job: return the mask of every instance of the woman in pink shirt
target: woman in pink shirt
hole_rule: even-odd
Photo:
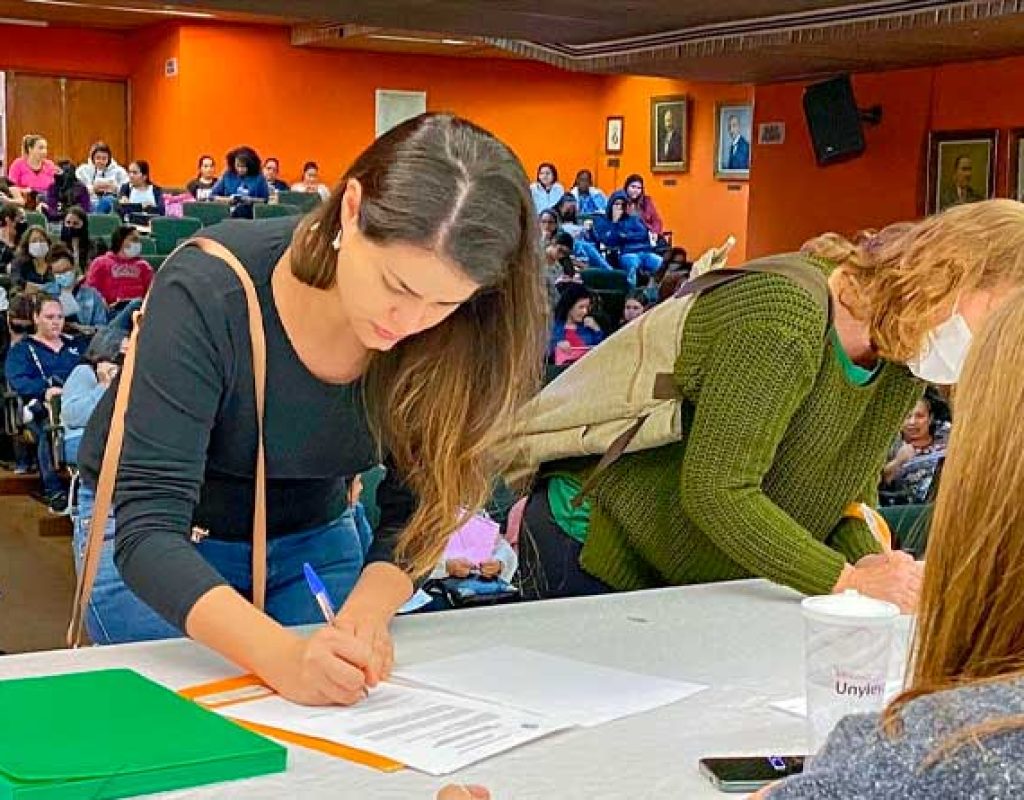
[[[33,191],[38,195],[45,195],[50,186],[54,181],[57,169],[54,163],[47,158],[48,148],[47,140],[43,136],[36,134],[30,134],[23,137],[22,144],[23,155],[12,162],[9,168],[8,177],[13,186]]]
[[[122,226],[115,230],[111,238],[111,251],[95,259],[90,266],[84,283],[94,288],[101,294],[108,305],[113,306],[120,302],[140,298],[145,295],[153,279],[154,272],[149,263],[140,257],[141,245],[139,233],[132,226]]]

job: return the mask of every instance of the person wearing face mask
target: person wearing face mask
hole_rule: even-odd
[[[9,273],[11,265],[16,257],[18,244],[28,225],[23,218],[23,211],[17,206],[3,203],[0,207],[0,276]]]
[[[109,311],[103,298],[97,290],[84,284],[81,272],[76,268],[70,251],[64,244],[55,244],[49,253],[48,260],[53,277],[53,283],[44,287],[44,291],[60,300],[65,318],[65,329],[69,332],[88,336],[92,334],[96,328],[106,325],[109,317]]]
[[[800,253],[779,257],[795,270],[818,271],[827,279],[827,298],[818,299],[784,274],[750,273],[700,295],[689,308],[673,374],[681,403],[682,429],[679,442],[624,455],[594,477],[590,461],[545,464],[524,514],[528,536],[521,538],[523,591],[530,597],[575,595],[762,577],[812,595],[854,589],[913,611],[921,585],[921,568],[908,554],[884,553],[854,504],[877,505],[877,481],[891,442],[928,382],[954,384],[975,330],[1024,280],[1024,205],[1010,200],[993,200],[958,207],[916,223],[895,225],[852,242],[832,233],[807,242]]]
[[[61,242],[72,252],[73,262],[80,270],[84,272],[96,255],[96,247],[90,237],[88,215],[82,208],[77,206],[69,209],[64,217],[61,232]]]
[[[52,281],[47,259],[52,243],[50,236],[42,226],[29,226],[20,239],[14,260],[11,265],[11,279],[13,288],[31,292]]]
[[[122,226],[115,230],[111,238],[111,250],[95,259],[90,266],[84,283],[97,290],[109,306],[113,306],[124,301],[141,298],[146,294],[153,279],[153,270],[147,261],[141,258],[141,245],[139,233],[132,226]]]

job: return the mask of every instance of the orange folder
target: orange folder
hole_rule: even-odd
[[[343,745],[331,741],[286,730],[240,720],[233,720],[237,724],[251,731],[277,739],[281,741],[311,749],[385,772],[394,772],[404,768],[404,764],[372,753]],[[179,690],[178,694],[212,710],[251,701],[275,694],[272,690],[253,675],[242,675]]]

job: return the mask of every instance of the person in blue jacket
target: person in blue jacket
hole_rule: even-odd
[[[240,146],[227,154],[227,169],[211,190],[211,199],[217,202],[229,203],[232,207],[232,217],[253,219],[253,204],[258,203],[265,203],[269,200],[270,190],[266,179],[262,173],[260,158],[253,148],[246,146]]]
[[[627,272],[628,279],[631,285],[636,286],[637,273],[640,268],[653,272],[661,266],[661,259],[654,251],[654,246],[651,241],[651,233],[638,215],[630,215],[627,210],[628,202],[624,192],[618,190],[610,197],[606,212],[606,218],[595,227],[595,232],[600,242],[607,248],[619,252],[619,267]]]
[[[33,307],[34,334],[25,337],[12,346],[7,355],[5,366],[5,377],[11,389],[17,394],[24,404],[23,422],[38,442],[38,459],[45,500],[52,510],[63,510],[67,505],[67,496],[62,480],[55,467],[54,459],[46,429],[48,418],[47,402],[62,393],[64,383],[81,359],[81,349],[71,338],[63,334],[64,315],[60,299],[39,295]]]

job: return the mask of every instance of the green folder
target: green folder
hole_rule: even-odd
[[[287,751],[278,744],[242,728],[130,670],[118,669],[65,675],[0,681],[0,800],[102,800],[188,787],[284,771]]]

